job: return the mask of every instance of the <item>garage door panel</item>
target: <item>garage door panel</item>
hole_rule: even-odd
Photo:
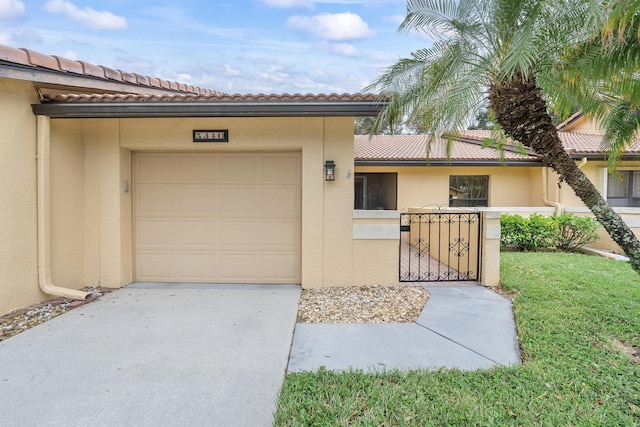
[[[174,221],[170,220],[138,219],[136,228],[138,248],[151,247],[160,247],[165,246],[171,248],[174,243]]]
[[[263,156],[262,178],[262,182],[271,184],[275,183],[288,184],[301,181],[301,169],[300,156],[293,154],[271,154]]]
[[[173,187],[166,185],[136,185],[136,206],[138,215],[153,216],[159,216],[174,213],[174,191]]]
[[[298,253],[284,253],[280,254],[264,254],[261,258],[262,277],[267,281],[274,283],[291,283],[291,281],[297,279],[300,274],[299,270],[300,262],[300,257]]]
[[[189,221],[179,221],[177,225],[177,243],[181,249],[195,248],[200,250],[203,248],[213,249],[216,241],[216,232],[215,234],[216,225],[214,221],[210,220],[203,220],[201,221],[195,220]]]
[[[178,183],[201,183],[208,184],[215,183],[217,179],[219,167],[219,158],[216,156],[197,154],[176,156],[174,162],[174,175],[175,177],[173,182]]]
[[[247,221],[223,220],[218,224],[219,236],[217,241],[219,249],[255,249],[257,240],[260,235],[260,224],[255,221]]]
[[[266,221],[262,222],[261,233],[262,248],[268,250],[275,249],[295,251],[299,247],[301,238],[300,233],[300,222],[296,220],[292,220],[290,221]]]
[[[237,252],[239,253],[225,253],[220,255],[219,279],[223,282],[236,283],[256,283],[261,281],[260,276],[260,256],[256,253]]]
[[[246,217],[255,217],[260,213],[261,193],[259,189],[253,186],[229,186],[227,185],[220,188],[220,203],[219,207],[221,215],[225,217],[233,216]]]
[[[145,281],[182,281],[236,283],[300,283],[301,209],[301,153],[278,153],[138,153],[134,162],[134,197],[136,253],[135,279]]]
[[[175,279],[181,281],[185,280],[190,281],[207,281],[216,280],[216,275],[218,274],[219,266],[218,267],[219,258],[213,253],[182,253],[177,254],[178,264],[178,270]]]
[[[219,204],[218,200],[219,196],[218,190],[213,185],[204,185],[200,186],[175,186],[175,196],[176,202],[175,213],[178,215],[184,214],[210,216],[216,213]]]
[[[219,182],[224,183],[240,184],[249,183],[255,183],[261,179],[261,168],[260,155],[256,154],[224,154],[220,156],[220,167]]]
[[[174,156],[170,154],[153,153],[149,153],[142,156],[136,157],[135,178],[136,183],[161,183],[174,182],[173,173]]]
[[[149,253],[142,251],[137,254],[136,261],[136,273],[140,279],[138,280],[156,281],[166,281],[176,277],[174,265],[174,255],[165,253]]]

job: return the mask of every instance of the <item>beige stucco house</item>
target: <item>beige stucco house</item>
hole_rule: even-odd
[[[394,251],[393,240],[377,240],[364,223],[369,220],[353,216],[353,116],[375,115],[382,105],[371,95],[231,95],[0,45],[0,126],[3,130],[0,145],[0,314],[57,295],[82,298],[85,294],[76,290],[86,286],[120,287],[133,281],[303,284],[304,288],[368,283],[397,284],[397,272],[390,267],[388,275],[369,274],[368,264],[383,262],[397,264],[397,256],[378,261],[381,247]],[[333,164],[333,172],[324,166]]]
[[[0,45],[0,314],[57,295],[83,299],[85,286],[121,287],[135,281],[166,282],[301,284],[304,288],[362,285],[398,285],[406,258],[420,260],[426,251],[419,238],[405,255],[403,243],[416,224],[401,223],[402,212],[420,212],[443,206],[461,215],[455,219],[459,233],[439,247],[445,254],[473,239],[478,244],[464,252],[476,261],[473,266],[460,267],[460,256],[450,261],[440,256],[438,264],[467,271],[467,277],[494,286],[499,280],[499,220],[501,212],[562,211],[588,212],[564,185],[559,190],[556,176],[541,165],[535,153],[506,150],[503,163],[497,150],[481,148],[483,133],[471,132],[458,136],[448,157],[442,140],[432,146],[428,165],[424,136],[373,137],[354,137],[354,116],[376,115],[383,104],[373,95],[233,95]],[[605,191],[620,193],[620,187],[607,187],[607,173],[595,137],[567,137],[567,143],[586,172]],[[634,157],[624,157],[629,182],[636,184],[635,170],[640,164]],[[575,118],[564,126],[567,135],[574,135],[585,119]],[[636,207],[620,207],[635,222]],[[478,216],[466,217],[469,206],[480,206]]]

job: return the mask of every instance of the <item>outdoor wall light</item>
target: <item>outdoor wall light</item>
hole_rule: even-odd
[[[334,181],[335,179],[335,165],[334,161],[330,160],[326,160],[324,165],[325,169],[325,181]]]

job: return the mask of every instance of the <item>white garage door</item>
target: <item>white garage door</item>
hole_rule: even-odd
[[[287,153],[140,153],[135,155],[134,175],[135,255],[135,277],[137,281],[235,283],[300,283],[301,223],[301,154]]]

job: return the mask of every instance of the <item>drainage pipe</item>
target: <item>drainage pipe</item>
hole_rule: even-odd
[[[46,294],[80,300],[84,300],[89,297],[90,293],[78,290],[56,286],[52,283],[51,276],[51,217],[50,194],[50,118],[46,116],[37,116],[37,151],[36,155],[37,163],[37,213],[38,261],[38,275],[40,288]]]
[[[545,166],[542,170],[542,175],[543,197],[543,201],[545,205],[555,207],[556,209],[556,215],[561,215],[564,211],[564,206],[558,201],[552,201],[548,199],[548,176],[549,168]],[[556,190],[556,199],[559,199],[559,190]]]

